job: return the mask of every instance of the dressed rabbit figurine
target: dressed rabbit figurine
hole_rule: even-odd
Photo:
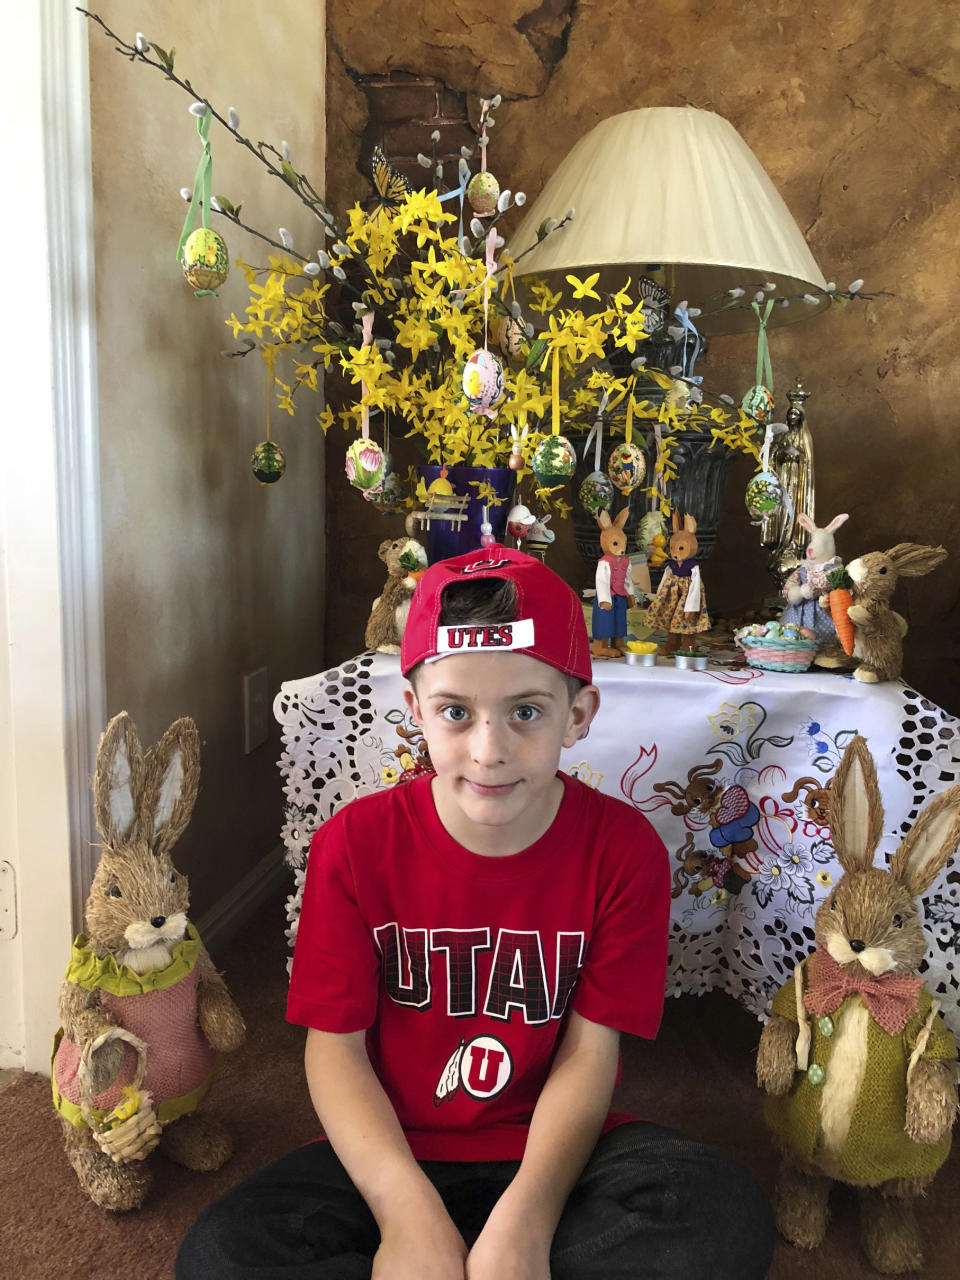
[[[188,917],[189,881],[174,868],[170,851],[189,821],[199,785],[199,736],[192,720],[183,717],[172,724],[145,758],[133,722],[124,711],[110,721],[99,743],[94,782],[95,817],[104,846],[85,906],[86,934],[77,938],[61,989],[53,1068],[54,1103],[63,1124],[66,1153],[86,1194],[101,1208],[118,1211],[140,1207],[152,1179],[146,1156],[157,1143],[168,1158],[192,1170],[218,1170],[232,1152],[231,1137],[219,1121],[196,1111],[209,1086],[218,1053],[237,1049],[244,1036],[244,1022]],[[153,1117],[139,1141],[126,1147],[111,1143],[122,1122],[134,1120],[141,1111]]]
[[[797,515],[797,522],[809,535],[805,561],[788,576],[782,590],[787,603],[781,614],[780,624],[793,624],[811,629],[821,644],[814,661],[817,666],[838,667],[846,661],[829,611],[820,605],[820,599],[827,591],[827,573],[842,566],[842,562],[836,553],[834,532],[848,520],[848,513],[837,514],[825,527],[818,527],[805,512]]]
[[[626,555],[627,540],[624,527],[629,514],[629,506],[624,506],[612,521],[606,509],[601,509],[596,518],[600,531],[600,543],[603,554],[598,561],[595,578],[596,594],[593,606],[591,631],[593,642],[592,651],[595,656],[619,658],[626,652],[627,620],[627,608],[635,605],[636,599],[632,578],[631,562]]]
[[[902,642],[908,628],[905,619],[889,606],[899,576],[912,577],[923,576],[938,566],[947,556],[946,548],[907,543],[900,543],[886,552],[871,552],[848,563],[846,569],[852,584],[852,604],[846,612],[854,627],[853,655],[859,662],[853,673],[856,679],[869,683],[897,679],[901,673],[903,657]],[[822,600],[828,608],[829,594]]]
[[[678,650],[682,637],[708,630],[711,624],[706,609],[706,598],[699,567],[695,559],[698,548],[695,517],[688,515],[682,517],[675,508],[672,514],[672,533],[669,540],[669,555],[655,598],[647,610],[647,624],[669,632],[667,640],[660,651],[668,655]]]
[[[921,1267],[924,1252],[912,1205],[947,1158],[957,1109],[956,1044],[917,971],[927,950],[917,899],[927,891],[960,842],[960,784],[937,796],[926,805],[885,870],[872,864],[884,825],[875,765],[863,737],[852,738],[832,783],[831,829],[834,848],[843,872],[814,918],[817,950],[797,966],[793,978],[774,996],[772,1015],[761,1036],[756,1063],[758,1084],[767,1092],[765,1117],[783,1157],[775,1199],[778,1231],[795,1246],[812,1250],[824,1240],[828,1218],[828,1196],[834,1180],[856,1187],[860,1199],[861,1243],[873,1267],[890,1275]]]

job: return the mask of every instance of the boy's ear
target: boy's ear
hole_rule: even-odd
[[[591,723],[599,709],[600,695],[596,686],[591,684],[580,688],[571,703],[563,741],[563,747],[571,747],[578,741],[586,736]]]
[[[403,690],[403,696],[411,715],[418,726],[422,729],[422,723],[419,702],[417,698],[416,692],[413,686],[409,686]]]

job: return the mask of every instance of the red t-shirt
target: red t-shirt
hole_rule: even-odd
[[[517,854],[498,858],[473,854],[451,838],[435,813],[430,775],[354,801],[324,823],[311,844],[288,999],[287,1020],[324,1031],[344,1033],[366,1029],[368,1054],[417,1159],[486,1160],[522,1158],[529,1122],[553,1060],[568,1006],[590,1021],[652,1039],[657,1034],[664,997],[670,895],[668,853],[645,816],[563,773],[564,793],[555,821],[537,842]],[[606,1129],[629,1117],[610,1114]]]

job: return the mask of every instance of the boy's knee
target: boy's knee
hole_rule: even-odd
[[[175,1280],[215,1280],[230,1274],[226,1269],[226,1254],[223,1241],[236,1233],[237,1215],[230,1205],[229,1195],[211,1203],[202,1211],[187,1232],[177,1252],[175,1263]]]

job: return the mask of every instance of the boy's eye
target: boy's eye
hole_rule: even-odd
[[[467,718],[468,713],[465,707],[458,705],[450,705],[442,708],[440,713],[443,718],[455,723],[459,723]]]
[[[541,714],[539,708],[529,704],[522,704],[516,708],[515,713],[517,719],[526,722],[532,721],[538,718]]]

